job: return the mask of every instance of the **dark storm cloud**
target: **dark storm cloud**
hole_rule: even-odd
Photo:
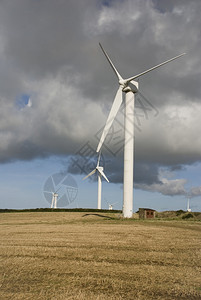
[[[158,192],[164,195],[170,196],[181,195],[187,195],[185,184],[188,182],[184,179],[168,179],[161,175],[161,170],[160,165],[140,163],[135,163],[134,176],[134,186],[136,189],[140,189],[152,192]],[[119,157],[113,158],[104,156],[100,163],[100,165],[104,167],[104,172],[111,183],[123,184],[123,158],[121,154]],[[82,175],[83,178],[95,169],[97,162],[96,157],[82,157],[79,155],[71,157],[68,161],[68,165],[67,172],[76,175]],[[85,180],[97,181],[97,173]],[[193,192],[197,194],[196,195],[197,197],[200,192],[200,189]]]
[[[84,2],[82,1],[77,2],[73,1],[48,1],[19,0],[7,2],[5,0],[1,5],[1,22],[3,25],[3,33],[5,36],[5,49],[6,56],[23,71],[33,75],[42,77],[48,74],[55,74],[62,66],[67,64],[75,69],[79,67],[84,51],[83,47],[87,47],[84,43],[85,37],[83,33],[84,19],[81,15],[86,14],[85,7],[93,5],[93,1],[88,0]]]
[[[198,134],[200,130],[201,96],[200,84],[201,74],[200,48],[201,44],[201,22],[200,17],[201,5],[200,1],[146,1],[98,1],[88,0],[84,1],[42,0],[0,1],[0,102],[1,106],[0,115],[0,161],[26,160],[53,155],[73,155],[83,142],[92,140],[105,122],[118,86],[115,76],[98,45],[99,40],[108,52],[122,76],[128,77],[134,75],[183,52],[187,52],[187,55],[157,70],[140,78],[140,89],[142,93],[159,112],[157,116],[150,115],[141,119],[140,131],[136,130],[135,139],[135,174],[136,184],[156,185],[159,190],[165,185],[164,194],[171,185],[176,185],[175,192],[182,193],[184,182],[162,182],[158,175],[160,166],[166,165],[173,168],[201,160],[201,139]],[[122,182],[122,160],[112,159],[106,168],[113,182]],[[25,94],[31,96],[32,106],[26,106],[19,110],[16,106],[16,100]]]
[[[111,183],[123,183],[123,156],[121,155],[115,158],[110,156],[102,155],[102,159],[100,161],[100,165],[104,167],[104,171]],[[159,184],[160,180],[158,179],[159,173],[159,167],[153,164],[137,163],[139,162],[135,163],[134,175],[134,179],[135,183],[142,183],[148,185],[156,183]],[[67,172],[74,174],[82,174],[84,177],[90,173],[96,167],[97,161],[97,157],[95,156],[90,157],[86,157],[78,155],[74,155],[68,162]],[[96,180],[96,176],[94,175],[89,179]]]

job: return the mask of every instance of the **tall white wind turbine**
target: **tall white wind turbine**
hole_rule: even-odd
[[[101,209],[101,199],[102,183],[102,177],[104,177],[107,182],[109,182],[108,178],[106,176],[103,171],[103,167],[99,166],[100,158],[100,152],[99,155],[98,160],[96,168],[85,177],[84,176],[83,180],[92,175],[96,172],[97,172],[98,178],[98,204],[97,208],[100,209]]]
[[[133,173],[134,151],[134,96],[138,89],[138,82],[134,80],[155,69],[176,59],[184,55],[185,53],[179,55],[166,61],[147,70],[134,76],[124,79],[122,77],[119,73],[106,52],[103,48],[101,44],[99,44],[103,52],[112,68],[118,79],[119,86],[111,109],[103,131],[97,148],[97,152],[99,152],[110,128],[117,113],[122,103],[123,99],[122,91],[125,93],[124,116],[124,173],[124,178],[123,201],[123,217],[127,218],[131,218],[133,213]]]

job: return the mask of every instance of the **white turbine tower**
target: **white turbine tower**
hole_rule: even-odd
[[[188,197],[187,206],[187,212],[191,212],[190,205],[190,197]]]
[[[52,199],[51,208],[57,208],[58,193],[56,192],[52,192]]]
[[[108,55],[100,44],[99,44],[103,52],[112,68],[118,79],[119,87],[117,92],[105,126],[97,148],[97,152],[99,152],[110,128],[117,113],[122,103],[123,99],[122,92],[125,92],[124,117],[124,172],[123,207],[123,217],[127,218],[131,218],[133,213],[133,173],[134,151],[134,96],[138,89],[138,83],[135,79],[151,71],[180,57],[186,53],[184,53],[179,55],[147,70],[134,76],[124,79],[121,76],[112,62]]]
[[[101,209],[101,198],[102,182],[102,177],[104,177],[107,182],[109,182],[108,178],[106,176],[103,171],[103,167],[99,166],[100,158],[100,152],[99,155],[98,160],[96,168],[85,177],[84,176],[83,180],[92,175],[96,172],[97,172],[98,178],[98,204],[97,208],[100,209]]]

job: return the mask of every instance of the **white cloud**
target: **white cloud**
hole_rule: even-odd
[[[158,192],[164,195],[174,196],[177,195],[186,195],[186,192],[185,185],[187,182],[187,180],[185,179],[174,179],[170,180],[165,178],[161,178],[161,183],[157,183],[149,185],[145,184],[137,184],[135,185],[136,187],[137,188],[152,192]]]

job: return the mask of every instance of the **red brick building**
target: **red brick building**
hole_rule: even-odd
[[[142,219],[150,219],[155,218],[155,213],[156,211],[152,209],[146,208],[139,208],[139,218]]]

